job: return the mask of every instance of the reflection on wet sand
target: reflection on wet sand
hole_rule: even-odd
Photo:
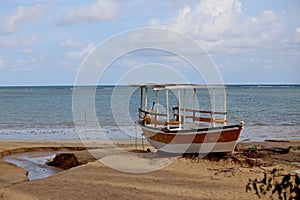
[[[25,153],[18,153],[10,155],[3,157],[3,160],[10,163],[14,164],[27,170],[28,172],[28,176],[29,180],[33,180],[45,178],[55,174],[64,170],[56,167],[53,167],[46,164],[46,161],[53,158],[56,154],[58,152],[27,152]]]

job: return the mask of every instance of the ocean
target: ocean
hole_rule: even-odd
[[[0,87],[0,140],[41,140],[80,139],[94,139],[102,137],[95,131],[87,130],[84,135],[79,135],[74,123],[72,108],[72,96],[74,88],[71,86],[24,86],[20,87]],[[239,140],[262,141],[267,139],[290,140],[300,140],[300,85],[227,85],[227,120],[232,124],[239,123],[239,121],[245,121],[245,127],[242,132]],[[132,139],[137,135],[140,139],[141,135],[141,131],[134,122],[137,120],[137,116],[139,104],[139,93],[137,90],[133,92],[129,102],[124,103],[122,94],[127,95],[133,89],[126,86],[98,86],[96,90],[95,99],[94,103],[97,120],[102,133],[108,138],[113,139]],[[113,92],[117,87],[119,92],[115,97],[116,101],[112,101],[111,97]],[[128,116],[123,118],[119,116],[117,122],[114,115],[124,116]],[[119,105],[112,109],[112,102]],[[83,96],[82,103],[86,102]],[[126,111],[130,113],[124,115]]]

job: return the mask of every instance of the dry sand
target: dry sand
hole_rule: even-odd
[[[229,156],[225,159],[219,160],[213,156],[208,157],[211,159],[190,159],[181,157],[174,160],[174,163],[170,158],[158,159],[155,155],[141,153],[137,156],[127,153],[117,151],[108,145],[100,145],[92,141],[89,145],[90,148],[101,147],[101,149],[94,149],[90,151],[101,161],[96,161],[89,153],[89,151],[77,151],[83,149],[84,146],[78,141],[0,141],[0,148],[1,156],[9,155],[13,153],[35,151],[50,151],[57,150],[72,151],[83,165],[69,169],[47,178],[32,181],[28,181],[27,176],[27,171],[11,164],[6,163],[0,159],[0,199],[28,199],[32,200],[39,199],[147,199],[237,199],[256,199],[254,194],[245,192],[245,186],[250,178],[262,178],[264,170],[270,170],[276,167],[284,169],[284,173],[294,172],[300,167],[289,163],[300,161],[300,141],[286,142],[272,142],[239,144],[237,149],[247,149],[254,144],[259,148],[274,147],[282,147],[293,146],[294,148],[288,154],[276,155],[269,152],[264,153],[267,158],[246,158],[236,153],[233,157]],[[110,168],[103,164],[101,160],[127,169],[139,170],[149,166],[164,166],[168,161],[172,161],[170,165],[162,169],[153,172],[143,173],[127,173]],[[128,149],[134,149],[134,145],[129,141],[118,141],[118,146]]]

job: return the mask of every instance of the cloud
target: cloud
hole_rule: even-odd
[[[5,63],[4,59],[0,56],[0,68],[3,68],[4,67]]]
[[[155,19],[150,19],[148,23],[152,26],[156,26],[176,30],[185,34],[186,34],[202,44],[209,52],[222,52],[226,49],[230,49],[232,52],[266,45],[266,43],[271,42],[278,38],[282,32],[283,28],[282,22],[280,20],[272,10],[263,10],[258,17],[246,18],[243,13],[242,2],[231,0],[231,3],[227,0],[203,0],[192,7],[186,6],[180,9],[175,17],[162,21]]]
[[[283,40],[282,43],[286,45],[291,46],[300,47],[300,27],[297,27],[294,34],[293,38]]]
[[[98,0],[98,1],[87,6],[78,7],[72,10],[65,14],[63,18],[63,19],[58,23],[63,25],[72,24],[83,24],[98,21],[105,21],[113,19],[116,15],[119,7],[119,4],[113,0]]]
[[[29,47],[29,46],[33,46],[38,40],[38,36],[36,35],[31,36],[27,37],[23,35],[19,38],[14,40],[10,39],[0,40],[0,47],[6,47],[4,48],[10,47],[14,47],[19,45]]]
[[[73,51],[67,52],[67,59],[72,60],[81,60],[85,58],[85,56],[86,56],[95,48],[95,44],[91,42],[92,43],[90,43],[80,51]]]
[[[74,48],[79,47],[83,47],[84,43],[83,42],[75,41],[74,41],[72,37],[69,37],[69,38],[65,40],[65,41],[61,43],[61,46],[66,47],[76,47]]]
[[[17,60],[15,65],[12,66],[12,70],[15,71],[33,71],[39,68],[41,64],[41,62],[43,62],[45,58],[44,56],[41,56],[37,57],[29,59],[19,59]]]
[[[249,56],[244,56],[240,58],[235,57],[231,57],[227,58],[218,64],[218,67],[221,69],[241,70],[246,69],[275,69],[276,67],[276,65],[284,66],[284,64],[282,64],[282,60],[277,58],[278,57],[267,58],[269,57],[261,57],[254,55],[247,55]]]
[[[166,28],[170,28],[181,32],[191,34],[191,35],[200,37],[206,40],[214,40],[218,39],[219,35],[223,33],[231,24],[232,11],[233,5],[232,6],[233,1],[230,2],[226,1],[205,0],[201,1],[193,8],[186,6],[180,9],[175,17],[162,22],[162,26]]]
[[[44,4],[37,4],[39,5],[30,6],[26,7],[26,6],[21,5],[17,7],[15,12],[6,18],[1,20],[0,18],[0,21],[2,25],[1,27],[0,25],[0,33],[5,34],[13,33],[17,30],[18,26],[24,23],[28,23],[31,22],[36,21],[41,18],[48,6]]]
[[[28,54],[29,53],[33,53],[34,51],[34,46],[38,40],[38,36],[34,35],[35,36],[28,36],[30,37],[22,36],[20,38],[13,40],[12,39],[0,40],[0,47],[5,48],[19,47],[21,48],[21,52],[24,53]]]

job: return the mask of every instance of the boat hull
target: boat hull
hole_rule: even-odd
[[[160,151],[170,153],[196,153],[205,154],[213,152],[232,152],[235,147],[241,131],[243,126],[237,125],[227,126],[202,129],[190,130],[181,130],[177,131],[167,130],[161,130],[157,128],[151,127],[145,126],[147,125],[140,124],[143,131],[149,143],[154,147]]]

